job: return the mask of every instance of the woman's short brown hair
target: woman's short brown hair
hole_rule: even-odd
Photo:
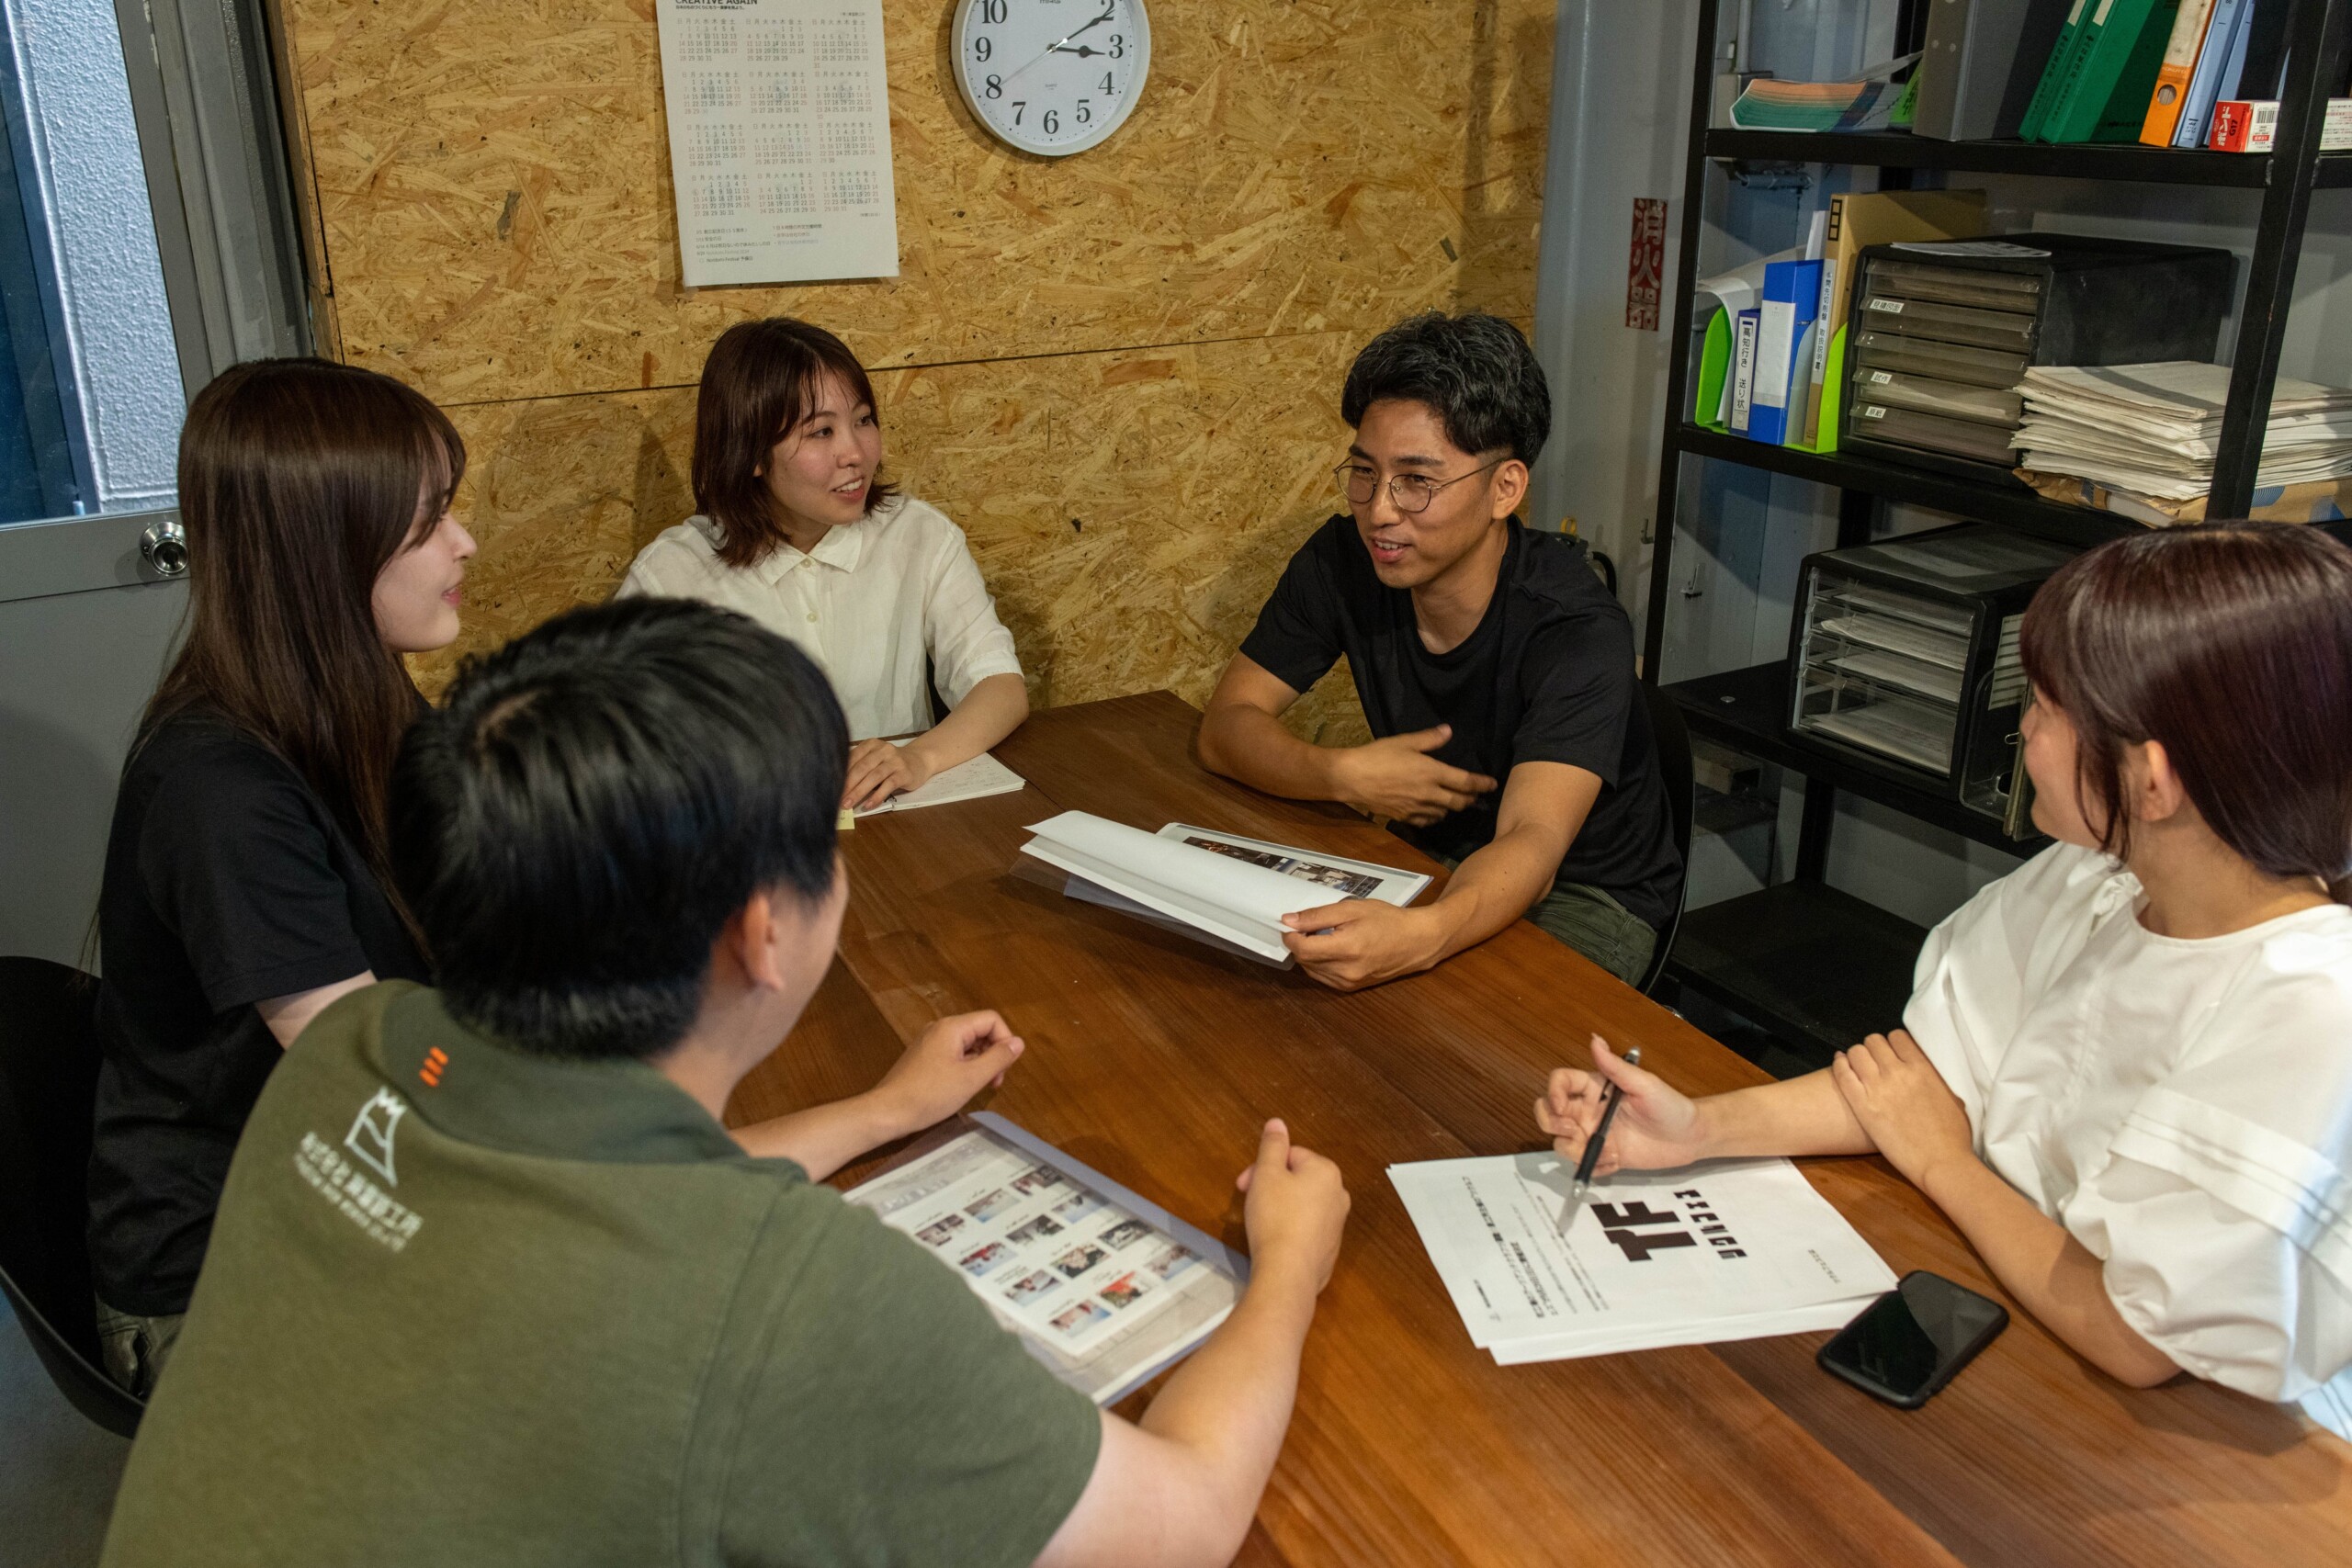
[[[739,323],[721,334],[706,361],[700,380],[691,476],[697,510],[718,524],[725,536],[718,553],[729,565],[741,569],[757,563],[786,540],[761,473],[775,444],[813,411],[820,385],[828,374],[836,377],[879,416],[869,378],[843,342],[820,327],[791,318],[772,318]],[[896,493],[877,471],[868,488],[867,515]]]
[[[2023,620],[2021,651],[2029,680],[2064,713],[2078,736],[2077,792],[2108,852],[2120,858],[2130,846],[2122,755],[2128,745],[2160,742],[2203,819],[2227,846],[2268,877],[2319,877],[2337,902],[2352,902],[2352,550],[2311,525],[2229,523],[2154,532],[2108,542],[2061,568],[2037,595]]]

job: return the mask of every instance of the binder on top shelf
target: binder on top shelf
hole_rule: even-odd
[[[2289,24],[2292,7],[2289,0],[2252,0],[2244,34],[2244,48],[2233,79],[2224,79],[2219,96],[2222,100],[2263,101],[2279,99],[2289,54]]]
[[[1767,445],[1786,445],[1790,440],[1792,395],[1810,383],[1799,371],[1811,366],[1810,333],[1816,321],[1823,263],[1815,261],[1777,262],[1767,269],[1757,332],[1747,436]],[[1802,434],[1801,414],[1796,434]]]
[[[1828,306],[1815,337],[1800,445],[1817,450],[1835,446],[1836,418],[1824,418],[1830,347],[1849,320],[1853,278],[1859,255],[1868,246],[1902,242],[1974,238],[1986,232],[1984,193],[1980,190],[1843,193],[1831,197],[1826,226],[1821,297]]]
[[[2053,143],[2076,143],[2101,141],[2135,141],[2140,132],[2181,0],[2100,0],[2084,27],[2084,43],[2070,71],[2068,83],[2042,127],[2040,140]]]
[[[2073,0],[2058,39],[2050,53],[2018,134],[2022,140],[2037,140],[2067,80],[2072,65],[2083,40],[2083,28],[2091,0]]]
[[[1751,308],[1739,312],[1736,321],[1736,334],[1728,427],[1733,434],[1749,434],[1752,421],[1754,376],[1760,319],[1760,310]]]
[[[2139,140],[2144,146],[2169,147],[2182,113],[2199,56],[2214,13],[2214,0],[2182,0],[2143,123]]]
[[[2048,59],[2058,43],[2069,17],[2072,0],[1936,0],[1928,23],[1924,58],[1918,71],[1914,134],[1947,141],[2008,139],[2018,136]]]
[[[2232,60],[2242,57],[2244,29],[2250,0],[2216,0],[2169,144],[2173,148],[2194,149],[2203,145],[2212,109],[2219,99],[2222,84]]]
[[[2232,38],[2210,79],[2201,69],[2192,92],[2191,109],[2195,123],[2186,115],[2174,141],[2175,147],[2199,149],[2209,147],[2218,104],[2245,98],[2242,85],[2260,73],[2247,70],[2251,59],[2258,67],[2265,59],[2278,60],[2283,45],[2284,9],[2277,4],[2266,8],[2260,0],[2243,0]]]

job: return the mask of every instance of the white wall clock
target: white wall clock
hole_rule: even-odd
[[[1109,137],[1127,118],[1143,88],[1150,63],[1150,35],[1143,0],[959,0],[951,24],[956,84],[969,107],[992,134],[1016,149],[1047,157],[1066,156],[1090,149]]]

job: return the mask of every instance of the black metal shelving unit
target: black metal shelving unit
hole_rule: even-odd
[[[1829,486],[1839,491],[1838,545],[1866,544],[1882,503],[1915,504],[2086,547],[2139,528],[2131,519],[2048,502],[2018,481],[1973,481],[1873,457],[1770,446],[1708,430],[1690,421],[1694,315],[1706,183],[1719,163],[1876,166],[1887,189],[1907,185],[1915,170],[2241,189],[2261,193],[2252,255],[2248,264],[2209,516],[2244,515],[2250,507],[2313,190],[2352,187],[2352,154],[2318,152],[2329,91],[2317,69],[2352,24],[2352,0],[2297,0],[2289,20],[2291,54],[2274,151],[2264,156],[2117,145],[2050,145],[2016,141],[1941,141],[1898,132],[1815,135],[1715,129],[1710,124],[1721,0],[1702,0],[1680,218],[1680,249],[1643,668],[1645,680],[1657,682],[1670,604],[1675,526],[1689,467],[1697,461],[1729,461]],[[2036,845],[2007,840],[1997,822],[1889,772],[1786,730],[1787,668],[1777,663],[1667,684],[1694,731],[1807,779],[1792,881],[1688,913],[1668,971],[1674,980],[1764,1026],[1800,1055],[1825,1055],[1899,1015],[1924,931],[1825,883],[1837,791],[1845,791],[1979,842],[2029,853]],[[1905,0],[1896,24],[1906,48],[1919,48],[1927,6]]]

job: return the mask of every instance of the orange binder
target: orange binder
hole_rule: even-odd
[[[2169,148],[2189,92],[2190,84],[2214,8],[2214,0],[2182,0],[2156,80],[2140,139],[2142,144]]]

